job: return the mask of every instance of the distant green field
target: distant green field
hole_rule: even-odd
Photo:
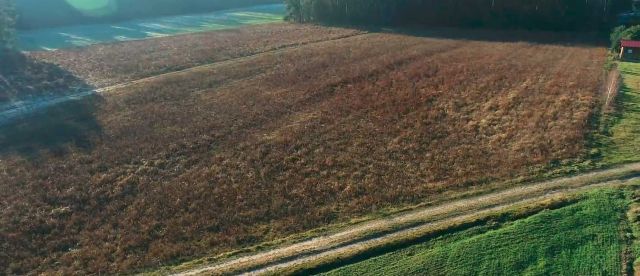
[[[45,29],[18,31],[18,44],[20,49],[24,51],[51,50],[66,48],[87,46],[102,43],[136,40],[180,34],[236,28],[249,25],[282,22],[285,14],[285,7],[281,4],[272,4],[198,14],[173,16],[135,20],[112,24],[102,24],[67,26]]]
[[[602,158],[602,162],[606,164],[616,164],[634,162],[640,161],[640,63],[621,62],[618,67],[621,73],[623,79],[623,83],[620,93],[616,99],[616,113],[608,116],[605,120],[606,132],[606,136],[599,136],[597,145],[601,152]]]
[[[326,273],[326,275],[620,275],[622,268],[621,253],[625,246],[621,233],[621,222],[625,221],[625,212],[629,202],[622,191],[610,190],[603,190],[589,193],[585,199],[566,207],[551,211],[545,211],[525,219],[497,226],[484,226],[444,236],[431,241],[363,261]]]

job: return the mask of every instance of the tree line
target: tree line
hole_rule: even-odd
[[[292,21],[303,22],[315,22],[340,24],[385,25],[419,25],[440,26],[506,28],[541,29],[548,30],[588,30],[607,29],[615,23],[617,14],[631,8],[631,0],[445,0],[306,0],[285,0],[288,12],[287,18]]]

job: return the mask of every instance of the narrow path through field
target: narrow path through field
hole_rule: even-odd
[[[19,117],[30,114],[55,105],[84,98],[96,94],[106,94],[112,91],[132,85],[146,82],[161,78],[179,74],[187,73],[191,71],[218,66],[222,66],[228,64],[241,61],[262,55],[269,54],[275,54],[292,50],[306,46],[321,44],[358,36],[366,35],[369,33],[357,33],[319,41],[314,41],[296,44],[288,45],[279,48],[256,53],[244,56],[215,62],[166,73],[113,85],[92,90],[79,92],[74,94],[56,97],[51,97],[15,102],[4,105],[0,105],[0,125],[6,124]]]
[[[562,194],[575,193],[600,187],[621,185],[640,180],[640,163],[633,163],[616,168],[512,188],[474,197],[454,201],[440,205],[428,207],[391,217],[379,219],[357,225],[337,233],[252,255],[246,256],[205,267],[176,273],[176,275],[225,274],[255,274],[272,273],[288,267],[315,262],[322,259],[340,256],[344,257],[368,249],[380,247],[391,242],[401,240],[405,237],[413,237],[452,225],[510,208],[516,205],[535,203]]]

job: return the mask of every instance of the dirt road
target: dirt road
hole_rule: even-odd
[[[256,274],[273,273],[288,267],[310,263],[334,256],[347,256],[367,249],[379,247],[407,236],[414,236],[454,224],[466,221],[523,204],[530,204],[564,194],[572,194],[600,187],[621,185],[640,180],[640,162],[611,169],[512,188],[487,194],[412,211],[392,217],[379,219],[356,225],[337,233],[252,255],[246,256],[216,264],[187,271],[177,272],[173,275],[183,275]]]

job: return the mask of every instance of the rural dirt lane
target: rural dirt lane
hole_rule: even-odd
[[[580,192],[595,188],[627,184],[631,182],[640,180],[640,163],[634,163],[611,169],[589,173],[511,188],[482,195],[453,201],[439,205],[422,208],[386,218],[378,219],[352,226],[340,232],[256,254],[245,256],[215,264],[185,271],[175,271],[172,275],[199,275],[256,274],[273,273],[286,268],[313,262],[334,256],[342,256],[368,249],[376,248],[405,237],[416,236],[454,224],[468,221],[474,218],[505,210],[519,205],[535,203],[561,195]]]
[[[80,92],[69,95],[20,101],[8,104],[0,105],[0,125],[6,124],[19,117],[24,116],[55,105],[71,101],[79,100],[86,97],[97,94],[108,94],[113,91],[121,88],[179,74],[183,74],[198,70],[220,66],[249,59],[268,54],[276,54],[296,49],[301,47],[327,43],[343,39],[366,35],[366,31],[358,33],[341,36],[323,40],[292,44],[273,49],[239,57],[218,61],[211,63],[192,67],[185,69],[161,74],[113,85]]]

